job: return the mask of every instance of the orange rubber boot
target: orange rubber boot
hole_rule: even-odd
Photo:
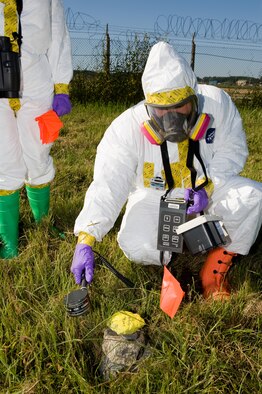
[[[230,298],[230,291],[228,282],[226,280],[226,275],[228,271],[232,264],[232,258],[237,255],[234,253],[228,252],[224,249],[220,247],[214,249],[209,252],[206,260],[200,272],[200,276],[202,283],[203,291],[203,295],[205,299],[211,297],[216,300],[221,300]]]

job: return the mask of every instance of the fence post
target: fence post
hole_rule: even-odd
[[[195,40],[195,33],[193,33],[192,41],[191,54],[191,64],[190,64],[193,71],[194,71],[195,65],[195,49],[196,47],[195,42],[194,38]]]
[[[108,30],[108,23],[106,26],[106,38],[104,54],[104,71],[107,77],[110,73],[110,38]]]

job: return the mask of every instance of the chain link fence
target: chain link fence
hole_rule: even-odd
[[[259,44],[244,44],[240,42],[234,42],[218,43],[206,40],[195,40],[195,62],[194,70],[198,78],[210,77],[211,80],[217,77],[222,77],[239,76],[245,78],[262,78],[262,46]],[[71,36],[73,59],[74,70],[86,70],[92,72],[102,71],[104,68],[104,63],[107,39],[109,36],[110,54],[110,70],[113,71],[118,64],[124,61],[131,44],[138,35],[135,34],[124,37],[110,37],[110,31],[107,38],[106,34],[81,34],[74,31],[70,31]],[[167,41],[174,45],[180,54],[190,63],[192,50],[192,40],[186,39],[168,39]],[[148,40],[148,44],[152,44],[160,40],[145,33],[144,33]],[[141,33],[139,39],[142,39]]]

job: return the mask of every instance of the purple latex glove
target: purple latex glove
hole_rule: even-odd
[[[184,194],[184,199],[190,203],[190,201],[192,205],[190,205],[187,209],[187,214],[194,214],[199,213],[205,209],[207,207],[208,203],[208,196],[204,188],[201,189],[195,192],[193,189],[185,189]]]
[[[72,106],[68,95],[66,94],[56,94],[55,96],[54,94],[53,105],[53,109],[57,114],[58,116],[62,116],[71,112]]]
[[[75,250],[73,259],[71,267],[71,271],[74,275],[76,284],[81,284],[82,279],[82,275],[84,272],[87,283],[91,283],[92,282],[94,273],[94,255],[93,251],[91,247],[85,244],[77,244]]]

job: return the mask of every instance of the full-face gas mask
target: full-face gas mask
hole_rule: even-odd
[[[149,139],[149,141],[153,144],[161,145],[165,140],[178,143],[183,141],[188,138],[195,140],[202,138],[206,131],[209,124],[210,118],[208,114],[198,114],[197,98],[196,95],[190,95],[178,103],[165,105],[146,103],[146,108],[150,119],[144,122],[141,128],[142,133]],[[184,107],[183,114],[180,108]]]

